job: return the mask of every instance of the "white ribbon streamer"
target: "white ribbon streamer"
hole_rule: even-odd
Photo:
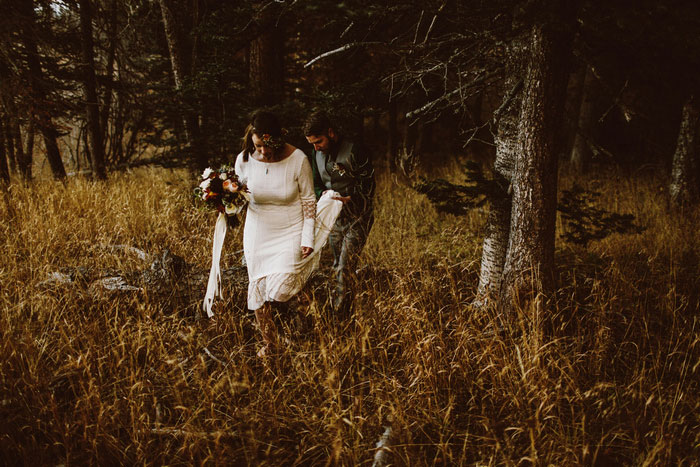
[[[227,223],[226,214],[220,213],[216,221],[212,249],[212,261],[206,294],[203,303],[203,310],[207,312],[207,316],[210,318],[214,316],[212,309],[213,302],[216,296],[221,297],[221,282],[220,259],[226,233],[227,229]]]

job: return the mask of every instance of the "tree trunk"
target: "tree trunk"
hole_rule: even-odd
[[[700,193],[699,181],[698,136],[700,117],[700,104],[697,96],[691,95],[683,105],[681,123],[675,152],[673,158],[671,180],[669,191],[672,202],[678,206],[691,205],[697,203]]]
[[[398,144],[397,105],[396,99],[391,99],[389,103],[388,139],[387,144],[387,155],[389,162],[389,168],[391,173],[394,173],[396,169],[396,160],[398,153]]]
[[[175,0],[159,0],[161,8],[165,33],[169,50],[174,80],[177,89],[181,90],[185,81],[190,75],[192,68],[190,47],[188,37],[190,31],[185,29],[182,19],[185,7],[182,3]]]
[[[12,139],[14,143],[14,153],[20,173],[25,180],[30,180],[32,177],[32,160],[31,155],[28,156],[24,151],[22,139],[21,128],[17,116],[10,121],[10,131],[12,134]]]
[[[417,165],[420,154],[420,149],[422,145],[424,125],[421,121],[412,124],[405,118],[403,125],[403,140],[402,147],[398,159],[398,164],[403,173],[407,176],[411,174]]]
[[[258,2],[256,9],[266,11],[258,16],[257,20],[259,25],[257,37],[250,42],[249,49],[249,84],[254,103],[259,106],[270,106],[280,102],[283,98],[284,70],[284,34],[281,24],[274,15],[274,9],[268,8],[263,9]]]
[[[496,149],[496,158],[493,166],[496,177],[503,190],[500,195],[496,194],[490,201],[490,210],[487,218],[482,253],[479,282],[474,305],[481,306],[487,304],[490,297],[497,295],[500,289],[504,265],[507,253],[512,202],[509,187],[512,177],[516,156],[519,150],[518,137],[518,120],[521,106],[526,44],[521,38],[516,38],[509,45],[506,67],[507,78],[505,82],[503,103],[494,117],[498,120],[498,130],[495,137]]]
[[[79,0],[79,7],[81,31],[82,65],[82,76],[86,102],[86,114],[87,130],[93,174],[97,179],[106,180],[106,174],[102,136],[102,131],[100,125],[100,113],[96,86],[93,39],[92,34],[92,9],[91,0]]]
[[[57,141],[58,134],[47,106],[46,92],[44,88],[44,75],[39,60],[38,49],[35,39],[35,17],[33,0],[21,0],[25,21],[22,28],[22,40],[26,49],[29,72],[28,80],[31,86],[32,104],[37,111],[33,112],[35,121],[44,139],[47,157],[53,174],[56,179],[64,179],[66,174]]]
[[[112,0],[110,13],[109,34],[109,45],[107,53],[106,80],[104,90],[100,115],[100,125],[105,157],[105,161],[109,160],[107,156],[108,152],[107,143],[109,139],[109,118],[111,111],[112,97],[114,86],[114,81],[113,77],[116,58],[117,30],[117,0]]]
[[[91,148],[89,140],[90,139],[89,135],[90,129],[86,122],[85,126],[81,129],[80,133],[82,136],[82,142],[85,149],[84,149],[86,164],[89,164],[94,174],[94,168],[92,168],[92,162],[93,160]],[[79,141],[76,149],[76,153],[79,160],[80,154],[80,144]]]
[[[597,98],[597,80],[590,66],[586,66],[584,79],[582,85],[582,93],[573,145],[570,157],[570,161],[574,169],[579,173],[584,173],[588,170],[592,156],[589,142],[592,136],[592,131],[595,121],[595,102]]]
[[[6,146],[4,122],[4,118],[0,117],[0,182],[9,183],[10,181],[10,176],[8,164],[7,159]]]
[[[572,21],[550,21],[533,25],[530,33],[527,74],[524,85],[519,122],[519,132],[520,149],[516,156],[512,181],[513,201],[508,251],[504,267],[503,278],[499,299],[504,307],[510,307],[517,300],[531,294],[543,293],[547,297],[554,289],[554,260],[557,178],[558,133],[561,129],[561,117],[563,112],[565,89],[568,75],[567,68],[571,51]]]
[[[30,165],[33,160],[34,149],[35,143],[35,126],[34,119],[30,117],[27,125],[26,136],[26,142],[24,152],[25,156],[29,162]]]
[[[9,164],[9,168],[11,172],[15,172],[17,169],[17,162],[15,153],[15,149],[13,133],[11,129],[12,122],[10,116],[5,116],[3,120],[5,143],[7,157]]]
[[[571,156],[578,128],[578,123],[583,97],[585,76],[589,65],[584,61],[578,61],[575,70],[570,76],[565,105],[565,122],[566,126],[564,135],[567,145],[565,154],[568,161],[571,162]],[[573,47],[581,47],[580,43]]]
[[[113,115],[114,115],[111,137],[109,158],[112,163],[116,165],[120,164],[124,158],[124,148],[123,144],[125,121],[124,109],[125,105],[124,87],[122,84],[122,67],[117,63],[117,77],[120,84],[117,88],[116,92]]]
[[[173,74],[176,89],[183,95],[185,82],[193,75],[196,38],[191,38],[194,28],[193,21],[197,20],[197,1],[192,2],[195,8],[187,8],[184,2],[175,0],[159,0],[163,18],[163,22],[170,55]],[[185,137],[190,150],[194,151],[194,159],[199,169],[207,167],[207,157],[206,142],[202,136],[197,113],[191,104],[183,100],[182,104],[183,112],[182,118],[185,131]]]

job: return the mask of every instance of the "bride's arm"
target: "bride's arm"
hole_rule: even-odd
[[[300,195],[303,218],[302,237],[301,245],[302,251],[302,257],[308,256],[313,250],[316,209],[316,198],[314,190],[313,175],[309,160],[304,156],[301,162],[301,168],[299,176],[297,180]]]

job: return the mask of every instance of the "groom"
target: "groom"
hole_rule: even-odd
[[[373,208],[373,197],[375,188],[374,173],[369,154],[364,146],[342,135],[324,112],[315,112],[308,117],[304,126],[304,133],[307,140],[313,147],[311,162],[313,170],[315,191],[318,199],[326,190],[331,189],[339,193],[344,204],[343,209],[331,231],[329,240],[334,258],[333,268],[336,274],[336,281],[332,301],[333,310],[344,312],[348,310],[350,303],[350,290],[356,264],[374,221]]]

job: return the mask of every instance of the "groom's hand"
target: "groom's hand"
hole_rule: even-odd
[[[301,249],[302,258],[306,258],[307,257],[313,252],[313,248],[309,247],[302,246]]]
[[[338,197],[333,197],[332,199],[341,201],[344,204],[350,201],[351,197],[349,196],[336,196]]]

